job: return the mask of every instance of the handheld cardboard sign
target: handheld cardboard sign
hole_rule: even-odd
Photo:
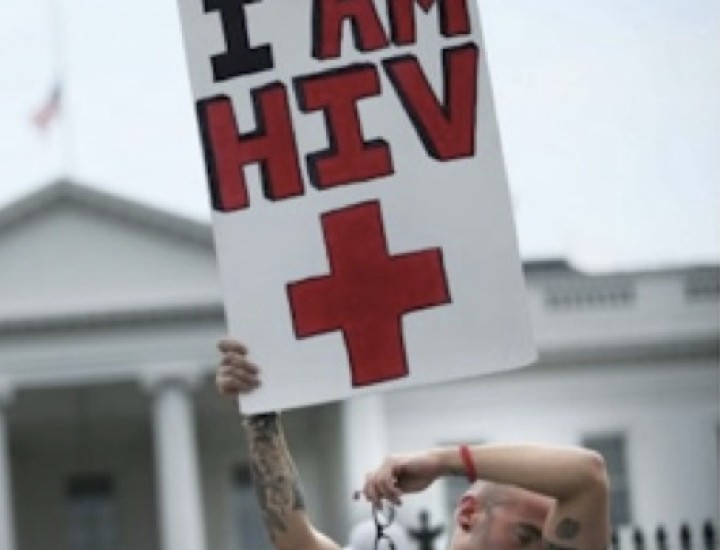
[[[230,334],[249,344],[253,360],[262,367],[263,388],[242,400],[243,411],[253,413],[342,399],[361,392],[401,388],[473,376],[527,364],[535,357],[483,42],[474,0],[178,0],[212,203],[215,238]]]

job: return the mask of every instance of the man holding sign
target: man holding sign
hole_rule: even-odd
[[[243,345],[225,340],[217,384],[221,394],[245,394],[242,402],[257,491],[269,535],[279,550],[330,550],[339,546],[313,528],[306,516],[296,472],[274,411],[345,398],[371,391],[399,389],[480,375],[529,364],[535,359],[485,52],[474,0],[178,0],[213,210],[214,232],[230,333],[243,335],[256,346],[258,363],[274,367],[263,372],[263,387]],[[458,509],[452,550],[501,550],[541,546],[563,550],[600,550],[607,545],[607,485],[601,459],[581,449],[502,446],[434,450],[390,458],[368,478],[362,493],[375,505],[424,488],[441,476],[466,473],[474,482]]]
[[[441,477],[464,475],[472,483],[456,508],[454,529],[449,550],[605,550],[609,542],[608,480],[602,459],[596,453],[578,448],[529,445],[489,445],[468,447],[444,448],[388,457],[378,469],[368,474],[362,493],[375,507],[381,507],[383,499],[400,506],[403,494],[421,491]],[[278,414],[272,413],[246,417],[244,421],[256,491],[267,531],[277,550],[339,550],[339,546],[313,527],[305,511],[299,478],[284,438]],[[253,392],[260,384],[259,369],[248,360],[246,347],[237,341],[225,340],[219,343],[222,356],[216,379],[218,390],[223,395],[236,396]]]

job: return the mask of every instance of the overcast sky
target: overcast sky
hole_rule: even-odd
[[[720,2],[713,0],[481,0],[480,6],[502,137],[523,258],[566,257],[582,268],[594,270],[632,269],[720,260]],[[196,219],[209,220],[209,209],[175,0],[125,0],[118,2],[91,0],[0,0],[0,208],[65,174],[82,183]],[[30,123],[32,113],[44,102],[60,72],[64,74],[63,117],[44,134]]]

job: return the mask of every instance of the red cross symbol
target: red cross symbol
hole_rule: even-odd
[[[371,201],[321,215],[321,220],[331,273],[291,283],[287,287],[295,332],[299,339],[338,330],[342,331],[349,357],[353,386],[358,387],[400,378],[409,374],[401,324],[402,316],[414,311],[449,303],[450,297],[440,248],[435,248],[391,256],[388,252],[379,202]]]

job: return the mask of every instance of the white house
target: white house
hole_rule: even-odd
[[[217,397],[212,384],[217,339],[226,333],[210,227],[61,181],[0,211],[0,550],[259,550],[265,547],[246,465],[246,453],[235,405]],[[527,440],[592,445],[604,452],[613,476],[615,509],[619,522],[652,526],[718,518],[719,370],[719,266],[712,265],[597,275],[582,274],[560,261],[526,263],[529,298],[541,359],[531,368],[469,381],[284,412],[287,434],[303,479],[310,511],[319,527],[343,543],[352,525],[368,517],[369,506],[349,500],[365,473],[386,452],[458,442]],[[429,509],[433,523],[445,523],[457,484],[443,483],[407,501],[398,518],[406,525],[416,524],[419,509]]]

